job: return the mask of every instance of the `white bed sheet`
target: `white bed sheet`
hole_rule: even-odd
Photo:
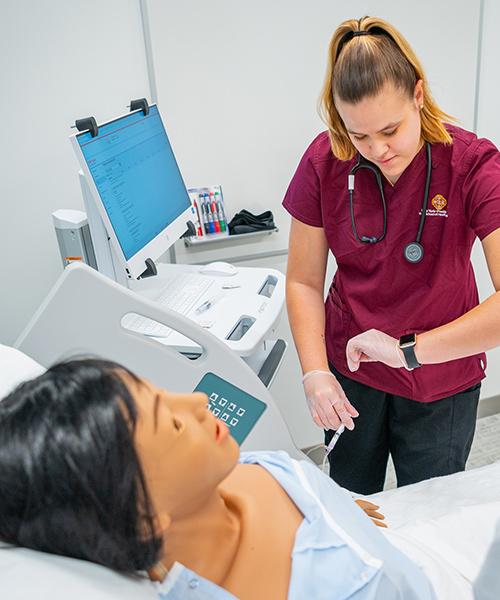
[[[443,477],[434,478],[414,484],[366,496],[368,500],[380,506],[382,512],[391,528],[397,528],[413,522],[447,515],[450,511],[468,506],[473,506],[500,501],[500,461],[483,467]]]
[[[474,586],[495,537],[496,524],[500,521],[500,462],[484,467],[444,477],[436,478],[401,488],[371,495],[366,498],[380,506],[380,511],[385,515],[389,529],[383,531],[391,542],[422,568],[432,582],[439,600],[479,600],[480,596],[474,596]],[[500,598],[500,572],[490,574],[489,587],[493,598]]]

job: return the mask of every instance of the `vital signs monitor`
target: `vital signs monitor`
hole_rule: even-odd
[[[187,223],[191,218],[191,203],[156,104],[151,106],[147,116],[140,109],[98,126],[98,134],[94,138],[89,130],[70,137],[101,218],[117,254],[130,276],[137,278],[147,269],[146,259],[157,260],[187,230]]]

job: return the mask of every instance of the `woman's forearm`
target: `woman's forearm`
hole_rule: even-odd
[[[417,335],[417,342],[415,348],[415,354],[420,364],[436,364],[477,354],[491,349],[500,345],[500,290],[480,304],[452,322],[429,331]]]
[[[323,296],[321,292],[315,288],[299,282],[287,282],[287,303],[288,317],[303,373],[313,370],[329,370],[325,340],[325,313]]]

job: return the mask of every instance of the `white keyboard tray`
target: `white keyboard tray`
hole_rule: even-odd
[[[222,295],[209,310],[197,315],[194,310],[185,316],[202,326],[211,325],[205,329],[224,342],[237,354],[242,357],[250,356],[259,349],[262,342],[276,326],[284,306],[285,296],[285,276],[276,269],[239,267],[236,275],[212,275],[214,284],[207,293],[205,299],[210,299],[221,291]],[[133,282],[130,289],[152,300],[175,274],[183,271],[195,273],[199,272],[200,266],[194,265],[160,264],[158,268],[158,275],[149,279]],[[196,353],[199,348],[196,342],[177,332],[173,333],[165,339],[155,338],[160,342],[173,347],[182,352]],[[263,289],[267,281],[270,285],[267,290]]]

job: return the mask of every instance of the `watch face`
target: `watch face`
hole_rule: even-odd
[[[406,346],[409,345],[414,345],[415,343],[415,334],[413,333],[411,334],[407,334],[400,337],[399,343],[400,347]]]

